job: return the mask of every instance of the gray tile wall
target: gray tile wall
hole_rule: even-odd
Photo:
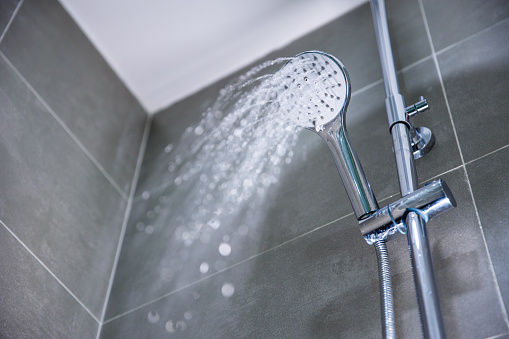
[[[283,179],[274,190],[270,209],[246,229],[235,220],[225,220],[206,245],[198,242],[188,246],[174,239],[178,224],[171,223],[172,207],[162,203],[168,194],[177,200],[186,193],[171,185],[161,185],[170,179],[167,168],[170,157],[164,150],[168,144],[176,145],[185,129],[198,121],[225,83],[225,79],[159,113],[154,117],[132,213],[129,220],[102,332],[101,338],[163,338],[169,335],[189,338],[380,338],[381,334],[377,269],[374,251],[361,237],[336,169],[325,144],[312,132],[300,134],[292,164],[284,169]],[[428,126],[435,132],[436,144],[431,153],[416,163],[421,184],[439,178],[446,180],[457,198],[458,206],[455,210],[430,222],[428,230],[448,338],[488,338],[509,336],[507,313],[509,298],[508,240],[506,208],[509,202],[509,139],[507,114],[509,77],[509,4],[505,1],[465,0],[387,0],[389,25],[402,93],[410,104],[422,94],[430,101],[431,110],[414,118],[416,126]],[[384,106],[385,97],[369,5],[366,4],[266,57],[291,56],[305,50],[320,49],[336,55],[346,66],[350,74],[354,90],[348,113],[349,133],[380,203],[384,205],[398,196],[398,186]],[[421,333],[406,240],[400,237],[388,243],[392,265],[398,336],[404,338],[421,338]],[[231,255],[222,258],[216,247],[223,241],[228,241],[232,249]],[[233,287],[233,295],[225,298],[222,288]],[[200,273],[200,264],[209,262],[209,271]]]
[[[141,107],[104,61],[57,0],[0,0],[0,151],[0,237],[2,252],[0,263],[0,338],[95,338],[100,327],[109,285],[147,116]]]

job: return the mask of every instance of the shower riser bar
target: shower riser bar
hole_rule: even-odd
[[[394,150],[401,196],[403,197],[418,189],[418,183],[414,160],[414,156],[411,144],[411,134],[412,127],[408,122],[405,100],[399,92],[399,86],[391,46],[384,0],[371,0],[371,7],[376,34],[386,93],[386,106],[390,130],[393,140]],[[407,236],[414,275],[417,296],[420,312],[423,333],[425,338],[445,338],[445,328],[435,279],[430,250],[427,238],[424,220],[411,211],[406,218]]]

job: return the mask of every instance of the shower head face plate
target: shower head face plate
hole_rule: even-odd
[[[291,122],[304,128],[313,129],[318,132],[324,130],[326,126],[341,118],[346,110],[350,95],[350,83],[348,75],[342,64],[333,56],[323,52],[315,51],[310,51],[299,54],[286,64],[281,70],[283,77],[281,90],[278,99],[283,111]]]

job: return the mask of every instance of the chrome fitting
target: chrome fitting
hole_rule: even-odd
[[[457,206],[456,200],[448,186],[441,178],[403,197],[397,201],[388,205],[387,207],[381,208],[364,220],[359,221],[359,225],[362,235],[366,236],[372,233],[382,231],[392,226],[394,223],[399,224],[406,210],[410,208],[419,209],[430,219],[451,209]]]

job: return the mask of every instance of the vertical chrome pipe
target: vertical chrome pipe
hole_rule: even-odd
[[[407,124],[404,99],[400,94],[391,46],[384,0],[371,0],[371,8],[377,39],[387,98],[386,105],[390,129],[393,140],[400,190],[402,197],[418,189],[417,179],[410,139],[409,128]],[[432,260],[423,220],[414,212],[408,214],[406,221],[407,227],[407,235],[421,319],[424,338],[445,338],[445,330],[439,298],[433,270]]]

